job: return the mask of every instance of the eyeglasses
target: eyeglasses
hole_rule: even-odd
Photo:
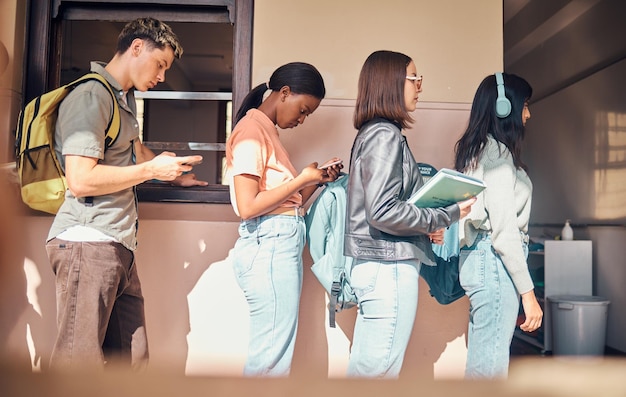
[[[412,81],[416,86],[418,90],[421,89],[423,78],[423,76],[419,75],[421,76],[406,76],[406,79]]]

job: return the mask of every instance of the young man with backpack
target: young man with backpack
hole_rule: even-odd
[[[151,179],[170,181],[182,186],[207,185],[192,174],[183,174],[193,169],[188,163],[201,160],[201,156],[176,157],[173,153],[165,152],[157,156],[140,142],[133,90],[145,91],[165,80],[165,73],[183,52],[176,36],[168,25],[151,18],[140,18],[127,24],[119,35],[115,54],[108,64],[92,62],[91,69],[105,78],[115,94],[114,104],[106,87],[96,81],[89,81],[74,88],[59,106],[55,135],[56,154],[65,172],[68,188],[65,199],[58,211],[49,232],[46,248],[56,279],[58,331],[50,362],[51,368],[69,368],[102,367],[107,362],[122,362],[138,369],[146,366],[148,357],[143,298],[134,257],[138,219],[135,185]],[[105,132],[115,106],[119,107],[120,131],[112,145],[105,145]]]

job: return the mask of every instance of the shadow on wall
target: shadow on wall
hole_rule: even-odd
[[[31,357],[29,350],[29,344],[36,348],[42,332],[41,322],[41,308],[30,302],[29,298],[36,296],[36,289],[42,280],[36,280],[28,286],[25,269],[33,266],[26,256],[26,242],[28,237],[24,226],[19,193],[13,181],[14,176],[9,172],[1,171],[0,176],[0,231],[0,301],[0,360],[10,362],[17,370],[29,370],[40,367],[42,359],[41,355],[36,353]]]
[[[233,275],[230,252],[235,239],[232,232],[238,225],[232,223],[176,222],[157,220],[144,220],[140,227],[141,248],[137,259],[146,305],[147,328],[151,354],[150,367],[191,376],[240,376],[246,359],[249,321],[247,303]],[[3,254],[2,281],[11,280],[3,290],[1,332],[7,347],[1,351],[17,367],[37,369],[46,372],[55,334],[55,306],[54,279],[46,258],[43,243],[52,218],[47,216],[30,216],[27,223],[29,238],[23,249],[1,251],[14,253],[10,261]],[[328,327],[326,293],[310,271],[311,259],[306,249],[304,255],[305,266],[298,335],[292,373],[295,377],[308,376],[345,378],[357,309],[340,312],[337,317],[337,328]],[[463,299],[448,306],[440,306],[428,293],[427,285],[420,280],[420,299],[416,324],[406,356],[401,378],[458,378],[462,376],[465,357],[464,329],[468,303]],[[19,228],[10,227],[11,236],[1,239],[12,247],[19,247]],[[26,280],[23,271],[25,262],[36,276]],[[30,258],[25,261],[24,252],[28,252]],[[148,250],[143,245],[160,248]],[[449,350],[450,343],[459,344]],[[27,296],[36,304],[30,305]]]
[[[292,367],[292,376],[315,376],[335,378],[345,377],[353,335],[355,322],[357,313],[355,308],[336,313],[336,328],[331,328],[328,324],[328,300],[325,290],[310,269],[313,263],[307,246],[303,252],[304,272],[304,277],[300,308],[299,325]]]
[[[146,320],[150,347],[151,365],[172,370],[178,373],[193,375],[205,374],[236,375],[241,373],[246,351],[243,341],[247,340],[247,306],[242,293],[236,283],[229,258],[231,249],[234,245],[238,223],[232,223],[141,219],[138,238],[137,259],[146,306]]]
[[[406,353],[400,379],[440,379],[463,378],[465,364],[467,318],[469,310],[469,301],[465,297],[449,305],[441,306],[428,292],[428,284],[420,277],[419,284],[419,301],[416,320]],[[300,312],[300,319],[292,372],[294,376],[327,376],[331,378],[345,378],[358,308],[354,308],[337,313],[337,328],[328,327],[327,299],[325,291],[310,270],[312,262],[307,249],[304,253],[305,273]]]
[[[137,262],[145,300],[147,328],[152,367],[188,375],[240,376],[246,358],[249,320],[247,305],[233,275],[230,254],[237,237],[238,220],[229,205],[177,204],[140,203],[139,246],[137,252]],[[2,250],[2,279],[9,287],[3,289],[2,311],[0,330],[7,347],[2,354],[15,354],[15,365],[32,366],[45,372],[56,333],[54,278],[45,253],[44,242],[53,217],[28,214],[23,218],[7,208],[19,208],[24,206],[8,204],[1,206],[16,228],[4,221],[5,233],[11,232],[1,242],[14,250]],[[467,327],[468,304],[465,298],[448,306],[441,306],[429,295],[427,285],[421,280],[418,311],[401,378],[462,378],[466,352],[464,335]],[[304,255],[304,277],[300,313],[300,322],[293,366],[294,376],[310,374],[340,378],[345,376],[357,309],[339,313],[337,329],[327,327],[327,304],[325,292],[310,271],[312,261],[306,249]],[[295,134],[288,133],[281,137],[298,153],[295,157],[304,164],[338,155],[347,161],[355,131],[345,127],[346,122],[330,124],[336,131],[328,132],[334,139],[315,145],[302,144],[302,142],[319,142],[317,132],[326,125],[314,118]],[[441,167],[442,158],[434,161],[423,153],[443,151],[431,145],[430,127],[408,132],[417,156]],[[324,108],[319,112],[332,118],[347,119],[352,113],[353,105],[338,107],[336,116],[332,109]],[[460,125],[466,109],[443,112]],[[442,117],[432,117],[427,125],[439,125]],[[452,141],[457,128],[448,128],[449,136],[445,141]],[[24,276],[24,267],[34,274],[32,278]],[[433,136],[442,134],[439,129],[432,129]],[[20,200],[9,195],[2,200]]]
[[[237,283],[233,273],[231,257],[231,250],[225,259],[211,264],[207,271],[197,280],[196,287],[188,294],[188,303],[190,310],[190,331],[187,337],[189,348],[185,371],[186,375],[213,375],[236,376],[241,374],[246,359],[249,321],[245,298]]]

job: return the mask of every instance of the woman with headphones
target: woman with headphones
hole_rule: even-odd
[[[487,187],[472,207],[470,214],[460,222],[460,281],[470,300],[470,320],[468,330],[468,350],[465,378],[505,378],[508,374],[510,347],[518,316],[520,295],[525,317],[520,327],[524,332],[533,332],[541,326],[543,313],[534,293],[534,287],[526,261],[528,252],[528,227],[531,208],[532,184],[521,156],[521,149],[526,122],[531,117],[528,102],[532,94],[532,88],[526,80],[513,74],[497,73],[485,78],[478,87],[471,109],[468,127],[455,146],[455,169],[485,181]]]

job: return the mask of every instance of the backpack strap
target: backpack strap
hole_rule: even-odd
[[[105,151],[114,143],[119,135],[121,127],[120,111],[113,90],[105,78],[97,73],[94,72],[86,74],[68,85],[68,89],[72,89],[81,84],[88,81],[98,81],[106,88],[111,96],[113,103],[113,113],[106,128],[105,137]],[[93,196],[89,196],[85,198],[85,206],[93,206]]]
[[[348,175],[342,172],[340,177],[335,181],[327,183],[324,189],[310,206],[305,219],[307,227],[307,237],[311,256],[314,261],[311,270],[326,291],[329,298],[328,311],[329,327],[336,327],[336,313],[345,309],[351,308],[357,304],[357,299],[352,290],[349,283],[349,275],[354,258],[343,256],[343,235],[345,227],[345,216]]]
[[[339,297],[341,293],[342,289],[342,285],[340,281],[333,281],[330,292],[329,297],[328,311],[329,317],[329,326],[335,329],[336,325],[336,314],[339,301]],[[343,274],[339,277],[343,278]]]
[[[72,89],[81,84],[88,81],[98,81],[106,88],[111,96],[113,103],[113,113],[106,128],[105,139],[105,150],[115,142],[119,134],[121,127],[120,110],[113,90],[106,79],[98,73],[92,72],[93,73],[88,73],[68,85],[68,89]]]

